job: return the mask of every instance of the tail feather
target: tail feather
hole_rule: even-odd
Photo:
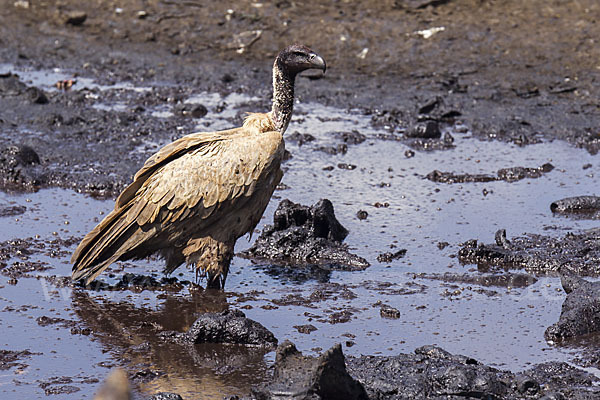
[[[75,251],[71,260],[73,264],[72,275],[73,280],[85,279],[87,284],[94,280],[99,274],[111,264],[146,240],[152,234],[152,230],[143,232],[135,221],[128,221],[127,214],[130,205],[112,212],[84,238]]]

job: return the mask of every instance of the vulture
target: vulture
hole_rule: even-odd
[[[149,158],[135,175],[133,181],[117,198],[114,209],[90,232],[85,236],[72,255],[72,279],[89,284],[111,264],[118,260],[142,259],[156,253],[166,260],[165,272],[170,273],[184,263],[195,268],[197,276],[205,276],[209,288],[223,288],[234,252],[234,246],[237,239],[255,228],[283,174],[280,167],[284,152],[283,136],[291,119],[293,107],[295,76],[306,69],[327,69],[324,59],[306,46],[296,44],[283,49],[276,57],[273,67],[273,92],[271,112],[249,114],[241,127],[224,131],[191,133],[165,146]]]

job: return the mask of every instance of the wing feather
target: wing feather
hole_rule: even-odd
[[[238,198],[251,196],[261,180],[267,181],[275,165],[277,172],[283,155],[283,139],[279,132],[259,133],[243,128],[212,133],[198,133],[186,136],[164,147],[149,159],[135,176],[134,182],[121,193],[112,212],[84,238],[73,255],[73,276],[91,281],[111,263],[119,259],[144,256],[174,245],[173,241],[186,241],[191,238],[184,235],[201,235],[212,227],[225,224],[223,217],[235,211],[232,207]],[[235,239],[245,233],[231,231]],[[223,227],[230,232],[229,226]]]

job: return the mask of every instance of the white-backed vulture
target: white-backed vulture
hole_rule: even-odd
[[[150,157],[136,174],[133,181],[117,198],[114,210],[83,239],[72,256],[73,280],[84,280],[87,285],[112,263],[118,260],[140,259],[156,253],[165,258],[167,274],[185,262],[207,276],[207,287],[223,288],[226,279],[236,240],[255,228],[283,174],[280,167],[284,151],[283,135],[290,121],[293,107],[295,76],[306,69],[326,69],[325,60],[303,45],[292,45],[281,51],[276,58],[273,67],[273,104],[270,112],[251,114],[246,118],[242,127],[224,131],[192,133],[167,145]]]

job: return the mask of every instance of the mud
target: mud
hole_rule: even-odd
[[[318,357],[307,357],[302,355],[290,341],[285,341],[277,349],[272,381],[263,387],[253,389],[253,398],[264,400],[276,398],[313,399],[335,399],[364,400],[368,398],[364,387],[348,374],[343,353],[340,345],[336,345]]]
[[[280,203],[273,217],[273,225],[266,225],[252,247],[240,254],[259,263],[270,263],[279,265],[286,264],[291,268],[296,268],[300,266],[318,266],[327,270],[363,270],[369,266],[368,261],[361,257],[351,253],[346,245],[341,243],[349,233],[335,217],[333,206],[329,200],[323,199],[314,205],[309,207],[294,203],[286,199]]]
[[[578,218],[600,219],[600,197],[594,196],[577,196],[555,201],[550,204],[550,208],[553,213],[555,213]]]
[[[479,270],[484,272],[507,269],[524,269],[528,272],[542,274],[553,274],[560,273],[569,275],[590,276],[600,276],[600,245],[598,241],[600,230],[592,229],[579,233],[570,233],[560,238],[537,234],[532,234],[501,240],[502,235],[497,235],[497,244],[483,244],[474,239],[464,243],[458,253],[459,260],[465,264],[476,264]]]
[[[538,365],[531,378],[542,388],[530,396],[571,397],[571,383],[585,391],[594,378],[561,362],[572,360],[597,369],[597,340],[549,346],[543,336],[547,327],[558,320],[564,297],[556,271],[596,276],[595,212],[551,212],[556,198],[593,195],[597,189],[599,93],[597,1],[459,1],[333,2],[219,3],[158,1],[66,2],[9,1],[0,11],[0,297],[4,352],[31,351],[0,379],[0,391],[12,397],[46,398],[46,392],[62,398],[90,398],[111,367],[121,365],[134,377],[132,390],[140,399],[159,392],[180,393],[183,398],[243,396],[269,380],[270,355],[219,345],[181,346],[156,339],[161,331],[186,332],[203,312],[221,312],[234,305],[282,339],[292,339],[308,357],[340,342],[349,355],[370,354],[382,361],[430,343],[480,360],[492,368],[510,369],[525,393],[538,386],[516,376]],[[158,260],[114,264],[96,288],[72,287],[68,259],[75,243],[113,207],[112,201],[146,159],[161,146],[191,131],[224,129],[239,125],[245,113],[269,109],[271,61],[279,49],[294,41],[309,44],[328,61],[327,75],[298,77],[296,112],[285,141],[289,152],[284,179],[265,215],[271,216],[282,197],[307,205],[327,196],[335,206],[338,217],[350,232],[344,243],[373,265],[363,271],[334,271],[316,267],[290,268],[279,265],[255,265],[235,257],[227,293],[208,293],[191,283],[194,275],[187,270],[163,279]],[[485,177],[448,185],[422,178],[434,170],[467,177]],[[466,257],[456,255],[469,237],[491,246],[465,246]],[[381,318],[383,306],[400,311],[399,318]],[[251,245],[240,239],[236,251],[242,252]],[[524,268],[530,276],[505,269]],[[537,166],[554,165],[551,173]],[[555,381],[537,374],[556,374]]]
[[[597,386],[598,378],[593,375],[563,363],[550,363],[540,364],[518,374],[489,367],[472,358],[459,355],[454,355],[438,347],[432,346],[424,346],[415,350],[414,354],[403,354],[387,357],[367,356],[358,358],[348,357],[348,372],[364,385],[370,399],[409,399],[486,398],[502,399],[515,398],[562,398],[589,399],[599,395],[599,390]]]
[[[541,177],[545,173],[551,172],[554,168],[553,164],[547,163],[538,168],[522,167],[518,167],[504,168],[497,171],[497,176],[485,174],[457,174],[449,172],[443,172],[435,170],[428,174],[427,174],[426,178],[434,182],[447,183],[462,183],[485,182],[490,182],[498,180],[503,180],[509,182],[515,182],[526,178],[533,179]]]
[[[563,276],[561,280],[564,291],[568,294],[563,304],[559,321],[548,328],[545,333],[546,340],[558,342],[593,333],[600,332],[599,316],[600,312],[600,282],[590,282],[574,276]]]
[[[160,334],[161,338],[179,344],[189,343],[193,344],[204,343],[215,343],[245,345],[253,346],[272,347],[277,344],[277,340],[271,332],[258,322],[248,319],[243,312],[236,310],[227,310],[219,314],[213,313],[205,313],[197,320],[194,323],[187,332],[183,333],[173,332],[164,332]]]

